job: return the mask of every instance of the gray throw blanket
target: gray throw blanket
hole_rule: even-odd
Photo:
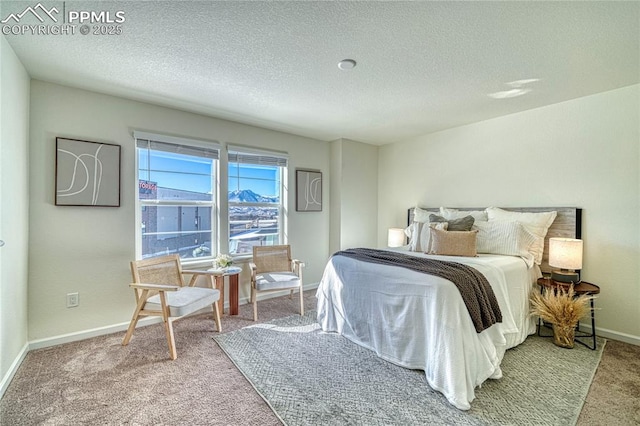
[[[355,248],[337,252],[333,256],[344,256],[367,262],[400,267],[444,278],[452,282],[458,289],[470,315],[476,330],[479,333],[498,322],[502,322],[502,315],[495,295],[486,277],[477,270],[469,266],[455,262],[421,258],[405,254],[381,250],[362,248]]]

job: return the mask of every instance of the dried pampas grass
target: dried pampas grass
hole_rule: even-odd
[[[575,329],[580,319],[590,312],[589,302],[594,296],[583,294],[576,297],[573,284],[567,289],[561,286],[554,288],[545,288],[542,293],[536,292],[532,292],[530,297],[531,309],[531,314],[536,315],[545,321],[553,324],[554,334],[554,343],[559,346],[572,348],[574,344]]]

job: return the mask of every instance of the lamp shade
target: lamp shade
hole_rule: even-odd
[[[388,233],[388,247],[399,247],[404,245],[405,241],[405,237],[404,230],[400,228],[389,228]]]
[[[549,238],[549,266],[570,270],[578,270],[582,269],[583,248],[583,241],[579,239],[561,238]]]

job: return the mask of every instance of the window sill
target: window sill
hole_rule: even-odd
[[[245,263],[251,261],[253,257],[252,254],[241,254],[239,255],[231,255],[233,259],[234,262],[241,263]]]
[[[213,264],[215,257],[204,259],[195,259],[183,260],[181,263],[182,267],[186,269],[196,269],[209,268],[213,267]],[[241,255],[232,255],[233,261],[235,263],[249,263],[252,259],[252,254],[243,254]]]

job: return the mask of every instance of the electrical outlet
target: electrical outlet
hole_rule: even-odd
[[[76,293],[68,293],[67,296],[67,308],[75,307],[79,306],[79,293],[75,292]]]

